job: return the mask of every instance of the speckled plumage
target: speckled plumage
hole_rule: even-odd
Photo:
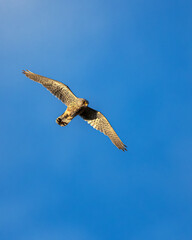
[[[87,106],[89,105],[88,101],[82,98],[79,98],[74,95],[68,86],[60,82],[31,72],[31,71],[27,70],[22,72],[26,75],[26,76],[34,81],[41,83],[44,87],[45,87],[54,95],[64,103],[67,107],[66,111],[59,117],[55,121],[61,126],[66,126],[74,117],[78,115],[80,116],[86,121],[94,128],[107,135],[116,147],[124,151],[127,151],[126,147],[120,139],[108,121],[103,114]]]

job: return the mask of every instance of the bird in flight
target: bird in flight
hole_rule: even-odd
[[[108,136],[114,145],[119,149],[124,150],[122,151],[127,151],[127,147],[120,139],[108,121],[102,113],[93,109],[89,107],[88,106],[89,102],[85,99],[76,97],[73,93],[68,86],[60,82],[40,75],[34,73],[28,70],[23,70],[23,74],[27,75],[26,76],[32,80],[41,84],[46,88],[54,95],[64,103],[67,107],[66,111],[60,116],[56,119],[57,124],[61,126],[66,126],[72,119],[78,115],[91,125],[92,127]]]

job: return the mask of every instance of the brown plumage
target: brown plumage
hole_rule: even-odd
[[[66,126],[75,116],[79,115],[93,127],[108,136],[115,146],[119,149],[126,151],[126,147],[120,139],[108,121],[103,114],[93,109],[88,107],[88,101],[82,98],[79,98],[75,96],[69,88],[69,87],[64,84],[60,82],[31,72],[32,71],[26,70],[28,71],[23,71],[23,72],[26,76],[34,81],[41,83],[46,88],[66,105],[67,105],[67,109],[66,110],[61,116],[56,119],[56,122],[61,126]]]

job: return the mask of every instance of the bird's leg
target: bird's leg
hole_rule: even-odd
[[[56,119],[57,124],[59,124],[61,126],[66,126],[73,118],[73,116],[71,116],[70,111],[67,109],[63,114]]]

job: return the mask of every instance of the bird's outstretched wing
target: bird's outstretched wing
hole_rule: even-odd
[[[54,95],[59,99],[65,104],[68,106],[71,103],[75,102],[77,99],[77,98],[72,92],[67,85],[64,84],[58,81],[51,79],[48,78],[31,72],[31,71],[28,70],[24,71],[23,69],[23,74],[24,74],[29,78],[32,80],[40,83],[45,87]]]
[[[94,128],[100,131],[109,137],[110,139],[116,147],[124,151],[128,150],[125,148],[127,147],[120,139],[110,124],[103,114],[91,108],[87,107],[84,111],[84,112],[79,115],[86,121]]]

